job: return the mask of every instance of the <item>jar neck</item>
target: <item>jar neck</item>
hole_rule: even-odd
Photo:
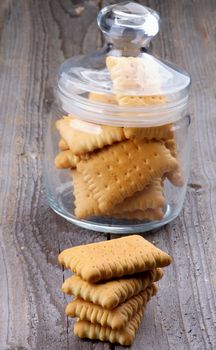
[[[121,39],[121,43],[116,44],[116,42],[106,42],[105,46],[106,50],[106,52],[110,55],[117,56],[132,57],[136,57],[140,55],[140,54],[144,52],[148,53],[150,52],[149,47],[140,47],[140,45],[132,44],[133,43],[128,44],[128,42],[123,43]]]

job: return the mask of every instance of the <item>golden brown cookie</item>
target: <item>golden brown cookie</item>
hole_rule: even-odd
[[[75,205],[75,216],[81,219],[88,218],[88,217],[101,215],[101,211],[99,209],[98,203],[94,197],[92,193],[88,188],[87,184],[84,182],[82,174],[77,171],[78,170],[72,170],[71,173],[73,181],[73,191],[75,199],[74,203]]]
[[[109,94],[103,94],[95,93],[91,92],[90,94],[89,92],[89,100],[102,103],[113,104],[117,104],[117,101],[115,95]]]
[[[55,164],[56,168],[60,169],[71,168],[76,168],[77,165],[80,160],[80,157],[73,154],[71,150],[66,150],[61,152],[56,156],[55,160]]]
[[[94,304],[90,302],[85,301],[81,298],[77,298],[68,304],[65,311],[68,317],[77,317],[81,320],[86,320],[92,323],[100,324],[100,325],[105,327],[109,327],[113,329],[120,329],[124,328],[131,319],[141,308],[145,306],[151,297],[156,294],[157,290],[156,284],[153,284],[137,295],[129,299],[112,310],[108,309],[104,309],[103,307]]]
[[[159,142],[151,142],[147,143],[141,140],[132,141],[128,140],[108,147],[95,154],[92,154],[87,161],[82,161],[78,163],[77,168],[80,173],[82,173],[83,179],[92,193],[99,206],[102,213],[110,212],[114,206],[122,202],[126,198],[131,196],[136,192],[141,191],[156,178],[161,177],[166,173],[175,169],[177,165],[176,159],[172,157],[169,151],[164,145]]]
[[[134,274],[140,272],[153,269],[157,267],[163,267],[169,265],[171,262],[171,257],[166,253],[157,248],[152,244],[139,235],[126,236],[127,237],[79,246],[67,249],[60,253],[59,257],[59,263],[70,269],[84,280],[93,283],[121,276]]]
[[[133,138],[140,139],[144,139],[151,140],[155,139],[156,140],[167,139],[174,136],[173,135],[172,124],[168,124],[164,125],[155,127],[138,128],[126,127],[124,129],[125,137],[128,139],[135,139]]]
[[[70,149],[69,148],[67,144],[64,139],[61,138],[59,141],[59,144],[58,145],[60,150],[63,151]]]
[[[83,338],[94,339],[98,339],[102,341],[109,341],[112,343],[118,343],[122,345],[131,345],[135,337],[136,332],[141,322],[142,317],[144,312],[144,307],[142,307],[133,317],[126,326],[123,330],[114,330],[109,327],[104,327],[98,324],[93,324],[88,321],[84,320],[77,320],[74,326],[74,335]]]
[[[161,179],[157,178],[154,180],[141,191],[134,193],[132,197],[130,197],[126,198],[123,202],[113,208],[112,212],[121,214],[124,212],[133,212],[137,210],[139,210],[143,211],[147,209],[153,208],[162,208],[165,204],[165,199],[163,193],[163,187],[161,181]]]
[[[160,90],[160,81],[157,66],[154,61],[147,58],[150,56],[145,56],[145,59],[138,57],[122,57],[108,56],[106,59],[106,65],[109,71],[113,85],[113,90],[117,97],[118,103],[122,106],[121,98],[124,98],[128,91],[141,92],[146,88],[146,86],[156,89]]]
[[[98,125],[81,120],[75,118],[71,116],[66,116],[56,122],[56,126],[62,138],[65,140],[73,154],[78,155],[87,153],[102,148],[106,145],[110,145],[116,142],[121,141],[125,139],[123,128],[119,127],[115,127],[102,125]]]
[[[145,220],[149,215],[149,219],[157,217],[161,217],[161,211],[159,208],[163,207],[165,203],[165,199],[163,195],[163,188],[159,179],[156,179],[142,191],[136,193],[132,196],[126,199],[120,204],[116,206],[109,212],[102,212],[99,208],[98,203],[89,189],[86,183],[84,182],[82,174],[77,171],[78,170],[73,170],[71,173],[73,179],[73,183],[75,202],[74,200],[75,208],[75,215],[79,218],[84,219],[93,216],[115,216],[111,214],[122,214],[125,212],[133,212],[138,211],[133,215],[143,216]],[[132,217],[129,213],[128,218]],[[147,208],[147,212],[143,213]],[[150,210],[148,209],[157,209],[155,210]],[[143,211],[140,214],[139,211]]]
[[[164,95],[146,96],[127,96],[117,95],[117,98],[119,105],[124,106],[141,106],[154,105],[163,104],[167,102],[167,100]]]
[[[82,299],[93,303],[101,306],[107,309],[113,309],[126,300],[138,294],[144,290],[150,285],[154,282],[160,280],[163,276],[163,270],[159,268],[151,270],[142,273],[108,281],[104,281],[100,283],[95,284],[87,282],[81,279],[81,277],[74,275],[70,277],[65,280],[62,286],[62,291],[67,294],[82,298]]]
[[[172,156],[176,158],[177,162],[177,167],[176,169],[165,174],[168,179],[174,186],[181,187],[184,185],[184,178],[180,163],[180,161],[178,158],[176,143],[175,137],[173,137],[173,138],[165,140],[164,143],[166,147],[170,150]]]

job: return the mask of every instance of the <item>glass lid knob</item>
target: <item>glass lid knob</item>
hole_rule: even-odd
[[[113,5],[105,7],[99,12],[97,20],[100,28],[107,38],[109,42],[113,43],[121,47],[121,43],[125,43],[141,47],[147,46],[153,37],[158,33],[159,29],[159,17],[158,13],[151,9],[145,6],[132,2],[125,2]]]

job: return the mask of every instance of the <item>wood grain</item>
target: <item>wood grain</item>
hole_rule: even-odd
[[[111,2],[106,1],[32,0],[5,0],[0,3],[0,99],[1,103],[0,114],[0,274],[0,350],[59,349],[63,350],[74,349],[120,350],[121,347],[95,341],[81,341],[72,336],[72,323],[65,318],[64,310],[67,300],[60,291],[60,286],[67,273],[57,266],[57,253],[66,247],[83,243],[107,239],[106,235],[82,230],[61,219],[48,208],[43,190],[42,175],[42,160],[47,119],[51,117],[54,100],[53,89],[57,67],[66,58],[79,53],[92,51],[101,46],[101,35],[97,29],[95,17],[100,7]],[[163,21],[161,31],[153,44],[153,51],[160,56],[175,62],[190,72],[193,80],[190,109],[193,120],[193,151],[191,176],[184,208],[178,219],[157,232],[146,234],[147,238],[172,255],[174,262],[165,272],[165,277],[160,283],[159,293],[149,304],[132,349],[162,350],[207,350],[216,348],[216,257],[215,253],[216,245],[216,180],[215,108],[216,90],[214,75],[216,68],[216,48],[215,35],[216,5],[214,0],[179,1],[175,0],[152,0],[144,3],[160,12]]]
[[[72,337],[72,328],[68,323],[64,313],[66,301],[60,290],[65,273],[57,265],[57,254],[66,247],[92,241],[106,239],[106,237],[79,229],[67,223],[48,209],[43,191],[42,178],[42,155],[46,130],[46,119],[50,116],[53,99],[52,87],[54,83],[57,66],[69,55],[91,48],[92,41],[86,40],[88,33],[84,24],[90,27],[90,32],[95,36],[94,22],[97,9],[93,2],[86,4],[84,13],[69,20],[71,33],[67,31],[66,21],[60,20],[67,16],[64,11],[71,9],[71,5],[68,1],[66,9],[62,9],[66,2],[22,1],[8,1],[1,7],[1,49],[0,53],[1,75],[1,130],[1,200],[0,204],[1,218],[1,272],[2,280],[0,286],[0,327],[1,331],[0,350],[29,349],[92,349],[96,346],[90,342],[84,343]],[[74,36],[73,27],[78,29],[79,39]],[[99,347],[108,349],[109,345]]]
[[[216,122],[214,117],[215,101],[215,83],[212,79],[212,73],[216,68],[216,61],[215,57],[216,47],[214,38],[215,32],[216,4],[211,1],[164,1],[159,3],[155,1],[149,1],[148,5],[158,10],[165,19],[160,34],[153,44],[153,51],[164,58],[175,62],[191,73],[193,82],[191,97],[190,111],[193,119],[193,141],[192,166],[190,180],[184,208],[178,219],[157,232],[150,234],[146,237],[173,256],[173,263],[165,272],[165,276],[159,284],[159,294],[148,306],[141,328],[131,349],[143,349],[145,343],[145,349],[214,349],[216,345],[216,322],[215,318],[216,304],[216,272],[215,267],[216,257],[214,253],[215,245],[215,212],[216,208],[215,191],[215,152],[216,148],[215,139]]]

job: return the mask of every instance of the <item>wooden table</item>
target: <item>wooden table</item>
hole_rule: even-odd
[[[30,0],[2,0],[0,4],[0,101],[0,170],[0,279],[0,350],[25,350],[29,349],[46,350],[69,349],[120,350],[121,347],[95,341],[81,341],[72,336],[72,322],[65,317],[64,310],[67,300],[59,290],[65,274],[57,264],[57,254],[64,248],[82,243],[110,239],[109,235],[101,234],[77,228],[56,215],[47,205],[42,182],[42,161],[47,121],[51,116],[54,99],[53,89],[57,67],[64,59],[76,54],[89,52],[101,47],[102,39],[96,24],[97,11],[108,1]],[[193,150],[191,174],[184,208],[178,219],[158,231],[144,235],[151,241],[172,255],[174,260],[172,266],[167,269],[157,297],[148,305],[144,319],[131,350],[138,350],[184,350],[188,349],[201,350],[216,349],[216,182],[216,86],[215,82],[216,62],[216,0],[165,0],[161,1],[153,0],[144,3],[160,12],[163,20],[160,33],[153,43],[153,52],[183,67],[191,73],[193,81],[190,110],[193,121]]]

